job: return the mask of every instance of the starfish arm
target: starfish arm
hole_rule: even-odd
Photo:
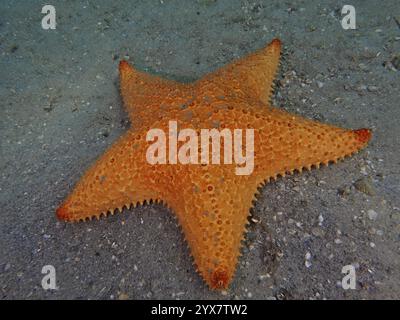
[[[188,169],[187,179],[182,179],[187,182],[176,193],[180,194],[178,201],[171,202],[171,207],[176,213],[189,246],[198,271],[211,289],[226,289],[231,281],[234,275],[246,226],[250,208],[254,199],[254,190],[240,183],[247,181],[247,177],[242,178],[234,175],[234,166],[220,166],[207,165]]]
[[[139,71],[134,68],[126,61],[121,61],[119,66],[120,76],[120,89],[124,104],[131,121],[136,129],[140,127],[151,123],[155,115],[160,118],[164,116],[173,109],[177,110],[190,99],[190,86],[185,84],[162,78]]]
[[[264,104],[269,104],[270,97],[273,87],[273,83],[280,61],[281,43],[279,39],[274,39],[269,45],[255,52],[233,62],[207,75],[196,83],[197,88],[205,95],[212,95],[218,92],[220,96],[228,96],[232,95],[250,98],[250,100],[260,101]]]
[[[144,146],[140,146],[138,134],[130,130],[109,148],[86,172],[77,184],[72,192],[60,207],[56,211],[58,218],[68,221],[77,221],[89,219],[94,217],[99,218],[102,214],[106,215],[109,211],[112,215],[117,208],[121,212],[124,206],[129,208],[131,204],[141,204],[145,201],[155,201],[159,200],[161,195],[155,187],[158,181],[146,160]],[[163,174],[160,174],[161,178],[162,180]]]
[[[303,168],[309,169],[313,166],[319,167],[322,164],[326,165],[330,162],[334,162],[357,152],[361,149],[366,146],[372,135],[369,129],[348,130],[299,117],[277,109],[273,109],[266,112],[266,117],[262,120],[266,123],[261,125],[258,139],[263,142],[259,144],[256,159],[257,163],[256,168],[263,172],[264,179],[274,178],[278,175],[284,175],[287,173],[293,173],[294,170],[302,171]]]

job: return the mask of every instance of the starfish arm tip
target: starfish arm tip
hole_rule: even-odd
[[[63,205],[62,205],[56,209],[56,215],[59,220],[67,221],[69,220],[69,216],[67,208]]]
[[[282,43],[280,39],[279,38],[275,38],[271,41],[271,45],[278,46],[276,47],[281,47]]]
[[[125,60],[121,60],[119,63],[119,69],[120,73],[122,73],[126,71],[131,69],[131,67],[129,63]]]
[[[372,130],[365,128],[360,128],[362,129],[353,130],[353,131],[356,135],[358,140],[362,143],[366,143],[371,139],[372,135]]]

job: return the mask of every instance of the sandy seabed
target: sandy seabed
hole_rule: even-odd
[[[351,1],[356,9],[357,30],[344,30],[341,26],[341,3],[337,1],[225,1],[217,0],[177,1],[51,1],[56,8],[57,26],[55,30],[42,30],[41,1],[0,1],[0,252],[0,299],[106,299],[229,298],[285,299],[400,298],[400,236],[399,131],[400,54],[399,1]],[[306,117],[349,128],[372,127],[375,136],[369,146],[359,154],[335,165],[278,180],[264,187],[252,211],[253,217],[236,274],[229,291],[222,293],[210,291],[195,270],[181,232],[170,211],[159,205],[142,206],[99,221],[69,225],[56,220],[55,210],[88,166],[130,126],[118,90],[118,61],[126,58],[139,69],[180,81],[192,81],[230,61],[262,47],[276,37],[284,43],[284,54],[273,101],[276,106]],[[55,266],[58,290],[43,291],[41,270],[46,264]],[[355,291],[341,288],[342,267],[351,264],[355,267],[358,282]]]

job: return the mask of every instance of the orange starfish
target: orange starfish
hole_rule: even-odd
[[[177,216],[189,245],[198,271],[212,289],[227,288],[234,275],[247,220],[258,187],[276,177],[333,162],[353,154],[365,146],[371,137],[369,129],[347,130],[313,121],[270,107],[269,100],[276,71],[279,64],[281,44],[276,38],[265,48],[227,65],[193,83],[184,84],[164,79],[138,71],[124,61],[119,64],[121,93],[132,123],[131,129],[109,148],[85,174],[65,201],[57,210],[57,217],[67,221],[79,221],[114,213],[116,209],[153,201],[164,201]],[[249,175],[235,175],[234,164],[150,164],[146,158],[146,151],[150,144],[145,138],[151,128],[158,128],[168,132],[168,120],[176,120],[180,128],[191,128],[198,132],[203,128],[254,129],[254,172]]]

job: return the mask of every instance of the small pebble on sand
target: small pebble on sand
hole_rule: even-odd
[[[354,183],[355,188],[359,191],[368,195],[372,196],[376,194],[373,186],[372,181],[370,178],[361,178]]]
[[[378,213],[375,211],[371,209],[370,209],[367,211],[368,217],[371,220],[376,220],[378,216]]]

